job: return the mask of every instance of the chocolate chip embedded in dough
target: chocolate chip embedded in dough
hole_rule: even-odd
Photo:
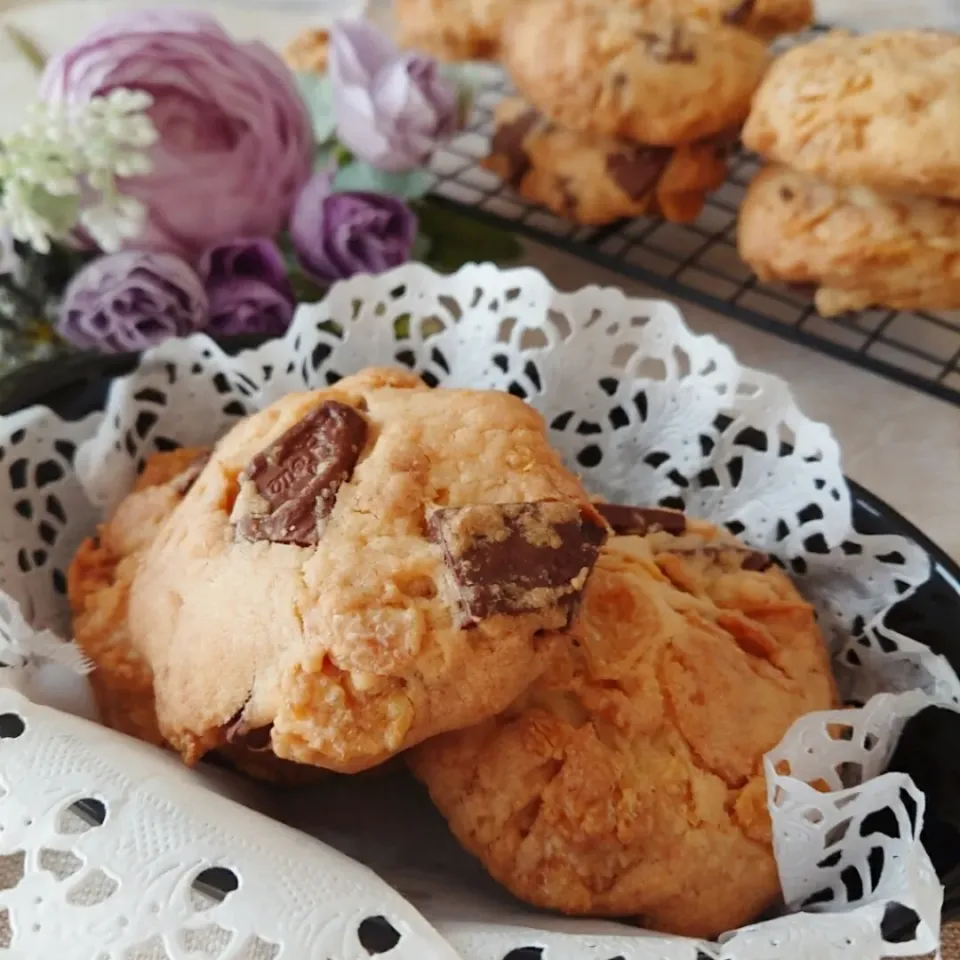
[[[745,555],[740,568],[748,571],[763,572],[770,568],[773,564],[772,558],[767,554],[757,551],[751,551]]]
[[[723,21],[728,24],[738,26],[742,25],[747,22],[754,9],[756,0],[744,0],[726,11],[723,17]]]
[[[516,187],[520,183],[530,167],[530,161],[524,149],[525,139],[540,117],[535,110],[529,109],[522,113],[515,119],[496,128],[491,145],[491,153],[503,157],[507,163],[505,178],[510,185]]]
[[[240,491],[232,514],[239,535],[249,540],[309,546],[318,543],[324,521],[332,512],[340,486],[349,480],[366,441],[367,423],[364,417],[352,407],[337,401],[327,401],[308,414],[250,462],[240,477]]]
[[[686,530],[686,523],[684,515],[677,511],[655,508],[650,508],[602,503],[596,503],[595,507],[617,535],[633,535],[642,536],[659,529],[673,535],[683,534]]]
[[[488,504],[436,509],[427,520],[430,537],[441,546],[458,590],[461,607],[461,625],[470,626],[495,615],[524,613],[561,607],[570,617],[606,537],[604,529],[583,513],[577,504],[557,501],[540,501],[532,503]]]
[[[674,24],[668,33],[664,34],[643,31],[636,34],[637,39],[643,43],[648,54],[657,62],[668,64],[692,64],[697,62],[697,56],[688,33],[680,24]]]
[[[641,147],[634,149],[625,149],[606,155],[606,167],[608,174],[631,200],[638,202],[644,199],[655,187],[671,158],[672,149],[663,147]]]

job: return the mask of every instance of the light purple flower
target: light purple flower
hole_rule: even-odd
[[[201,329],[207,322],[207,298],[199,277],[187,263],[172,254],[126,251],[101,257],[84,267],[68,285],[59,312],[57,328],[62,337],[77,347],[111,353],[138,351],[171,337],[188,335]]]
[[[422,165],[431,155],[437,143],[455,132],[460,122],[459,95],[456,85],[440,73],[439,65],[431,58],[416,53],[401,53],[387,37],[372,24],[360,21],[340,21],[331,29],[328,68],[332,83],[332,100],[339,140],[360,159],[383,171],[403,172]]]
[[[418,227],[417,219],[408,206],[398,198],[383,194],[360,192],[331,193],[331,175],[324,173],[314,175],[298,199],[291,222],[291,236],[299,261],[306,272],[320,282],[331,282],[361,273],[378,274],[409,260]]]
[[[209,303],[209,329],[211,333],[223,335],[256,334],[279,336],[285,332],[293,317],[296,299],[288,277],[282,254],[273,241],[265,238],[235,240],[210,249],[200,260],[199,273],[204,283]]]
[[[315,146],[310,118],[288,69],[274,53],[260,43],[237,44],[209,16],[196,12],[165,8],[119,14],[102,24],[79,43],[50,60],[41,83],[41,98],[56,102],[82,103],[121,87],[149,92],[155,101],[149,112],[161,138],[150,151],[154,166],[151,174],[123,181],[122,190],[144,202],[148,213],[146,229],[129,247],[171,251],[193,262],[207,247],[237,236],[275,236],[285,225],[295,199],[310,174]]]

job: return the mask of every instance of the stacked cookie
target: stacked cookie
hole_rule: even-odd
[[[446,60],[495,59],[499,57],[503,24],[509,13],[535,0],[394,0],[393,6],[401,43],[405,46],[423,51]],[[595,4],[606,10],[617,5],[638,9],[666,4],[671,11],[683,17],[710,23],[723,23],[740,26],[762,39],[771,39],[777,35],[799,31],[810,24],[812,17],[812,0],[581,0],[585,4]]]
[[[260,779],[293,784],[378,767],[403,753],[462,843],[507,887],[532,904],[572,913],[635,917],[651,928],[708,937],[753,918],[779,897],[761,759],[801,714],[834,706],[836,697],[827,651],[812,611],[780,568],[723,531],[674,511],[595,503],[550,446],[542,416],[517,397],[492,391],[432,390],[406,370],[371,369],[323,390],[290,394],[234,426],[213,449],[156,454],[117,511],[80,547],[68,575],[76,641],[97,666],[91,678],[104,720],[122,731],[179,752],[190,765],[211,754]]]
[[[744,144],[772,162],[749,187],[740,214],[737,237],[740,253],[762,279],[815,286],[815,306],[825,316],[872,307],[903,309],[950,309],[960,307],[960,133],[952,117],[960,101],[960,35],[930,31],[896,31],[863,36],[834,33],[787,53],[774,64],[757,94],[743,136]]]
[[[543,205],[555,213],[584,224],[600,224],[648,213],[683,222],[697,217],[706,194],[724,181],[728,146],[748,112],[751,98],[769,62],[766,48],[760,40],[738,27],[678,15],[665,3],[608,5],[584,0],[528,0],[512,10],[502,33],[501,57],[521,97],[499,104],[490,155],[485,162],[525,198]]]

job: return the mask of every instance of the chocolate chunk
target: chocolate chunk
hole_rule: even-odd
[[[246,539],[307,546],[315,545],[319,540],[323,522],[333,509],[340,486],[350,479],[367,437],[367,421],[354,407],[335,401],[327,401],[307,415],[250,462],[240,478],[241,490],[234,509],[234,518],[238,534]]]
[[[667,35],[647,32],[637,32],[636,37],[643,43],[648,54],[656,61],[669,64],[677,63],[692,64],[697,62],[696,52],[692,44],[691,39],[686,30],[679,24],[675,24]]]
[[[200,455],[183,471],[172,481],[171,485],[173,490],[181,496],[185,496],[193,486],[212,456],[209,451]]]
[[[504,157],[507,162],[506,180],[513,187],[518,186],[530,167],[530,161],[524,149],[524,143],[527,135],[536,124],[539,116],[535,110],[527,110],[510,122],[497,127],[492,139],[491,153]]]
[[[461,626],[470,626],[497,614],[517,614],[557,607],[565,608],[570,617],[605,539],[605,529],[583,514],[577,504],[554,501],[541,501],[532,503],[492,504],[436,509],[427,520],[430,538],[441,545],[457,586],[462,608]]]
[[[738,4],[724,13],[723,19],[725,23],[738,26],[745,24],[752,13],[755,6],[755,0],[743,0]]]
[[[606,156],[606,168],[609,175],[630,199],[636,202],[642,201],[656,185],[671,158],[672,149],[664,147],[641,147],[634,149],[626,148]]]
[[[685,517],[682,513],[670,510],[598,503],[596,509],[618,535],[636,535],[641,536],[656,530],[662,530],[673,535],[683,534],[686,529]]]
[[[770,568],[773,564],[771,557],[764,553],[757,551],[751,551],[746,554],[740,567],[744,570],[751,571],[762,572]]]

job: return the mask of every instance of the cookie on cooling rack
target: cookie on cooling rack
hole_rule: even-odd
[[[504,64],[522,95],[541,112],[564,127],[587,134],[663,146],[696,141],[737,127],[748,114],[750,99],[767,65],[768,56],[762,41],[737,28],[680,17],[660,4],[636,10],[628,6],[585,4],[580,0],[540,0],[515,6],[504,26],[502,53]]]
[[[504,709],[540,672],[571,616],[607,531],[581,486],[548,444],[543,419],[530,406],[505,392],[432,389],[404,370],[369,370],[322,391],[290,395],[238,424],[218,443],[206,467],[144,553],[131,586],[129,626],[132,645],[152,670],[160,732],[191,763],[223,742],[268,744],[283,758],[347,773],[369,768],[432,734],[477,722]]]
[[[327,30],[321,29],[309,29],[300,33],[283,51],[283,58],[290,69],[299,72],[325,73],[327,67],[329,44],[329,35]]]
[[[746,146],[765,157],[839,185],[867,186],[888,191],[960,199],[960,126],[953,120],[960,98],[960,35],[934,31],[904,30],[854,36],[839,31],[790,50],[775,62],[758,92],[742,137]]]
[[[424,52],[447,61],[495,59],[498,55],[503,17],[509,6],[529,0],[393,0],[394,16],[397,22],[399,41],[402,46]]]
[[[779,897],[779,884],[772,846],[762,759],[800,715],[837,705],[828,654],[811,606],[803,600],[782,570],[726,533],[672,511],[600,507],[617,535],[602,549],[567,644],[546,673],[503,714],[476,727],[436,737],[412,751],[409,762],[460,841],[513,894],[537,906],[575,914],[629,917],[651,929],[708,938],[752,920]]]
[[[824,317],[876,306],[907,310],[960,308],[960,208],[955,201],[900,195],[882,195],[866,187],[835,187],[780,165],[763,169],[749,186],[740,210],[737,234],[739,253],[761,279],[816,286],[815,305]]]
[[[554,124],[520,98],[510,98],[500,102],[495,110],[495,130],[489,155],[483,165],[495,172],[522,196],[551,210],[556,214],[582,224],[603,224],[644,214],[659,215],[670,221],[687,222],[695,219],[703,207],[706,193],[722,184],[726,175],[729,138],[715,138],[672,148],[646,146],[615,140],[585,136]]]
[[[152,669],[131,642],[128,615],[129,594],[141,557],[194,482],[210,453],[200,449],[182,449],[150,456],[133,490],[95,536],[83,542],[70,567],[68,578],[69,597],[73,613],[74,639],[96,666],[90,678],[102,720],[114,729],[157,746],[168,745],[157,724]],[[223,759],[252,776],[272,782],[297,783],[315,779],[318,772],[283,761],[254,744],[231,744],[225,740],[216,750]]]

